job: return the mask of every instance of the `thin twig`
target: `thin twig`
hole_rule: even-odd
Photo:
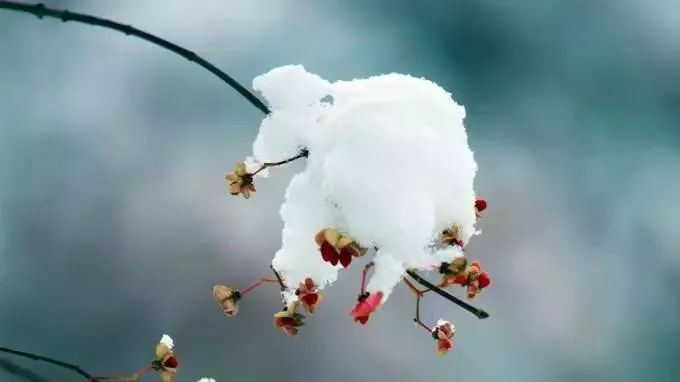
[[[85,371],[77,365],[72,364],[61,361],[51,358],[32,353],[24,352],[11,349],[10,348],[0,347],[0,352],[3,352],[31,359],[35,361],[41,361],[55,365],[72,371],[84,377],[88,380],[92,382],[99,382],[99,380],[90,374]]]
[[[302,149],[299,154],[293,157],[277,162],[270,162],[262,164],[263,165],[249,176],[254,176],[263,170],[270,167],[274,167],[286,164],[301,158],[307,158],[310,152],[306,149]]]
[[[410,290],[418,297],[422,296],[426,291],[429,291],[429,289],[425,291],[421,291],[410,282],[407,278],[403,278],[404,283],[405,283]]]
[[[122,375],[112,375],[97,376],[95,377],[101,380],[120,381],[137,381],[140,377],[153,368],[153,365],[148,365],[130,374]]]
[[[374,266],[374,262],[369,262],[364,268],[362,272],[360,296],[362,296],[366,293],[365,289],[366,285],[366,278],[368,270]]]
[[[418,295],[416,298],[416,311],[414,320],[416,323],[427,331],[431,333],[432,329],[421,321],[419,312],[420,308],[420,301],[422,297],[422,295]]]
[[[271,268],[276,277],[277,280],[280,286],[281,291],[285,291],[287,288],[280,275],[273,266],[274,265],[270,265]]]
[[[250,286],[244,290],[240,292],[240,297],[244,296],[251,291],[258,287],[264,283],[275,283],[279,281],[277,280],[269,279],[265,278],[261,278],[259,281]]]
[[[59,10],[46,7],[41,3],[29,4],[0,0],[0,9],[4,9],[32,14],[41,19],[45,17],[58,19],[64,22],[73,21],[114,30],[137,37],[177,54],[207,70],[229,85],[254,106],[267,115],[271,112],[264,103],[237,81],[200,56],[193,52],[171,42],[151,34],[138,29],[132,26],[123,24],[107,19],[81,13],[72,12],[68,10]]]
[[[465,302],[450,294],[426,280],[410,269],[405,272],[410,276],[416,281],[420,284],[436,293],[450,301],[458,305],[464,309],[470,312],[480,319],[484,319],[489,317],[489,314],[483,310],[475,307]]]

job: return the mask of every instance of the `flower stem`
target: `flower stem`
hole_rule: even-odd
[[[95,376],[100,380],[123,381],[135,381],[139,379],[143,375],[147,372],[151,370],[153,366],[152,365],[148,365],[130,374],[120,375],[111,375]]]
[[[366,278],[368,270],[374,266],[374,262],[369,262],[364,268],[362,272],[361,286],[360,295],[364,295],[366,291],[365,289],[366,285]]]
[[[275,167],[286,164],[301,158],[307,158],[310,152],[306,149],[302,149],[299,154],[293,157],[277,162],[269,162],[262,164],[262,166],[250,175],[254,176],[266,168],[273,167]]]
[[[411,281],[406,278],[403,278],[404,283],[405,283],[410,290],[418,297],[420,297],[431,290],[432,289],[426,289],[422,291],[416,288]]]
[[[419,312],[420,308],[420,302],[422,295],[417,295],[416,300],[416,311],[414,320],[416,323],[427,331],[431,333],[432,329],[421,321]]]
[[[7,353],[31,359],[35,361],[41,361],[55,365],[63,368],[68,369],[84,377],[89,381],[94,382],[100,381],[95,377],[85,371],[77,365],[72,364],[61,361],[55,359],[32,353],[24,352],[4,347],[0,347],[0,352]]]
[[[284,292],[287,288],[280,275],[273,266],[274,265],[270,265],[271,268],[276,277],[277,280],[280,286],[280,290]]]
[[[260,286],[264,283],[274,283],[278,282],[278,280],[263,278],[262,277],[259,281],[250,286],[244,290],[240,292],[241,297],[246,295],[248,293]]]
[[[187,49],[159,37],[138,29],[132,26],[86,14],[73,12],[66,10],[59,10],[46,7],[42,3],[30,4],[22,3],[11,1],[0,1],[0,9],[4,9],[32,14],[40,18],[47,17],[58,19],[64,22],[72,21],[105,28],[118,31],[139,38],[179,55],[190,61],[195,63],[216,76],[235,90],[254,106],[265,114],[269,114],[270,111],[265,104],[246,88],[234,79],[197,54]]]

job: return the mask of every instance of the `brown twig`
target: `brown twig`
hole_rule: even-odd
[[[416,323],[427,331],[431,333],[432,329],[421,321],[419,312],[420,308],[420,301],[422,297],[422,295],[418,295],[416,298],[416,311],[414,321]]]
[[[374,266],[374,262],[368,262],[370,263],[366,264],[362,272],[361,287],[360,292],[360,296],[364,296],[366,292],[365,290],[366,284],[366,278],[368,270]]]
[[[280,275],[273,266],[274,265],[270,265],[270,267],[275,275],[278,282],[280,286],[280,290],[284,292],[287,288]]]
[[[264,163],[261,167],[251,174],[248,174],[252,177],[259,173],[261,171],[265,169],[270,167],[274,167],[286,164],[301,158],[307,158],[310,152],[306,149],[302,149],[299,154],[293,157],[277,162],[272,162]]]

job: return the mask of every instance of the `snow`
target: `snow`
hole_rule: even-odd
[[[163,334],[161,338],[160,343],[164,344],[165,345],[170,349],[173,349],[174,345],[174,341],[173,340],[169,335],[165,334]]]
[[[350,235],[364,248],[378,248],[373,259],[376,265],[367,287],[368,292],[383,291],[385,300],[408,268],[427,270],[461,255],[461,249],[453,247],[443,248],[436,244],[442,231],[454,224],[460,225],[460,238],[465,244],[476,234],[473,183],[477,168],[464,126],[465,109],[454,101],[449,93],[431,81],[396,73],[349,81],[329,82],[299,66],[284,66],[257,77],[253,85],[264,96],[273,112],[262,122],[253,147],[252,161],[256,163],[279,161],[295,156],[303,147],[310,150],[305,169],[290,181],[280,213],[284,222],[281,245],[272,263],[292,289],[309,276],[322,288],[334,282],[340,269],[322,260],[313,236],[323,228],[335,228]]]
[[[206,378],[204,377],[197,381],[198,382],[216,382],[216,380],[212,378]]]

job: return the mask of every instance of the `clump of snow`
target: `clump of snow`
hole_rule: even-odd
[[[174,342],[172,338],[168,335],[167,334],[163,334],[160,341],[159,342],[165,345],[170,349],[172,350],[174,346]]]
[[[197,381],[198,382],[216,382],[216,380],[212,378],[206,378],[204,377]]]
[[[304,147],[310,152],[305,169],[291,180],[281,210],[283,220],[282,245],[272,262],[292,289],[309,276],[322,288],[336,280],[338,268],[323,261],[314,240],[315,234],[323,228],[335,228],[348,234],[365,248],[378,248],[373,260],[376,266],[367,288],[368,292],[383,291],[385,300],[408,268],[429,269],[462,254],[457,247],[440,248],[436,243],[442,231],[456,223],[460,226],[460,238],[465,245],[476,232],[473,182],[477,168],[463,123],[465,110],[453,100],[450,94],[433,82],[401,74],[390,74],[349,81],[329,82],[299,66],[283,66],[256,78],[253,84],[267,100],[272,112],[262,123],[254,144],[253,161],[261,163],[279,161],[296,155]]]
[[[436,330],[437,327],[442,327],[448,325],[450,325],[453,333],[455,333],[455,326],[450,322],[446,320],[440,319],[439,319],[436,324],[436,328],[432,330]]]

